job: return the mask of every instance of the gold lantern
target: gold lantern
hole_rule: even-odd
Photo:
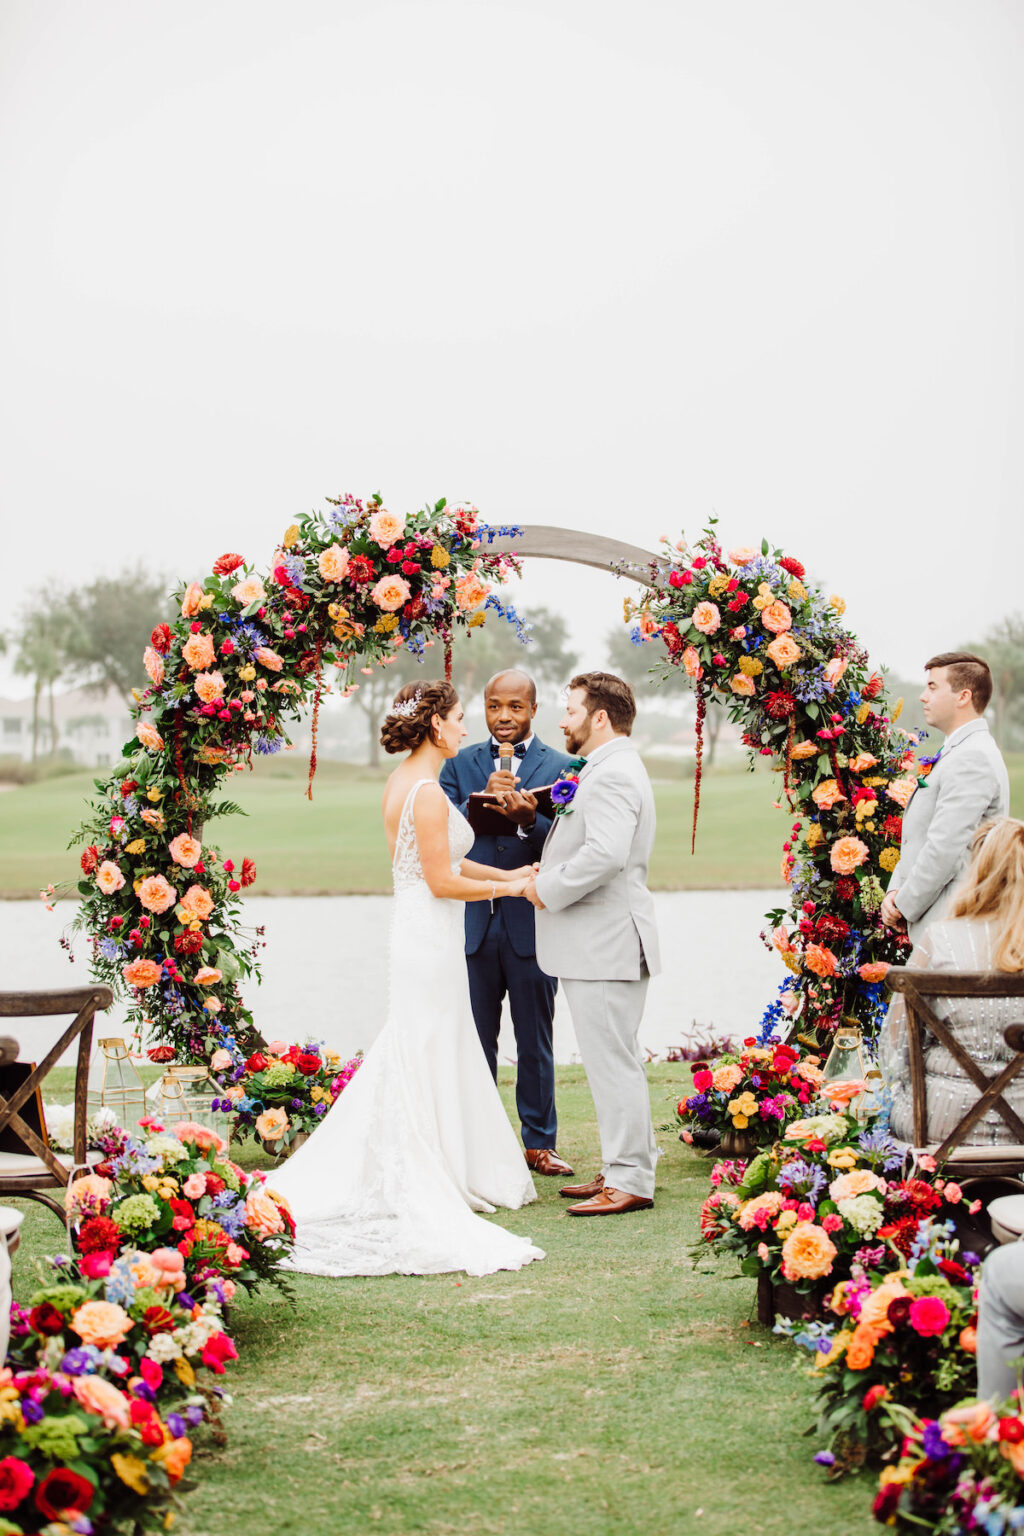
[[[166,1127],[187,1122],[195,1122],[219,1133],[224,1121],[217,1118],[219,1113],[211,1107],[219,1090],[204,1066],[170,1065],[160,1080],[157,1113]]]
[[[98,1039],[98,1049],[90,1062],[87,1102],[90,1121],[100,1109],[111,1111],[120,1127],[133,1131],[138,1121],[146,1112],[146,1093],[145,1086],[130,1056],[126,1041],[118,1036]]]
[[[843,1019],[836,1031],[832,1048],[824,1066],[820,1088],[827,1098],[829,1087],[858,1082],[866,1086],[847,1100],[849,1111],[858,1121],[865,1122],[877,1106],[877,1090],[880,1085],[880,1073],[871,1060],[865,1058],[862,1033],[857,1021]]]

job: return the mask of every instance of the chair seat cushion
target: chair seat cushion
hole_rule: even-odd
[[[946,1172],[955,1167],[965,1167],[974,1164],[991,1164],[995,1163],[1019,1166],[1024,1169],[1024,1144],[1008,1143],[999,1143],[990,1145],[961,1146],[954,1148],[946,1163]],[[937,1154],[939,1147],[937,1143],[931,1146],[916,1149],[919,1154],[924,1153],[933,1156]]]
[[[19,1229],[24,1220],[25,1212],[9,1207],[0,1207],[0,1237],[8,1238]]]
[[[0,1152],[0,1193],[2,1193],[4,1180],[36,1178],[54,1181],[54,1176],[42,1159],[31,1154]],[[70,1171],[76,1164],[71,1154],[55,1153],[56,1160],[61,1166]],[[104,1154],[99,1151],[89,1151],[86,1155],[90,1167],[103,1160]]]
[[[987,1210],[992,1226],[993,1235],[1002,1243],[1018,1241],[1024,1234],[1024,1193],[998,1197],[989,1203]]]

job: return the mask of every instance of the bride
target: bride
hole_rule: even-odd
[[[475,838],[467,820],[448,801],[437,781],[441,764],[454,756],[467,732],[457,694],[446,681],[402,686],[383,725],[381,743],[389,753],[409,753],[387,782],[383,803],[384,826],[393,857],[394,896],[390,932],[387,1021],[362,1065],[315,1133],[273,1179],[274,1189],[287,1197],[297,1224],[297,1242],[288,1266],[306,1273],[332,1276],[436,1273],[459,1270],[476,1275],[517,1268],[545,1255],[533,1243],[475,1215],[502,1207],[517,1209],[536,1198],[526,1163],[489,1071],[473,1022],[464,954],[463,902],[521,894],[532,870],[501,871],[464,859]]]

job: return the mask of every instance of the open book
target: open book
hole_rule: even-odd
[[[474,832],[478,835],[515,835],[516,824],[497,809],[498,796],[484,792],[478,792],[468,796],[467,817]],[[551,797],[552,785],[532,786],[526,791],[537,799],[537,813],[549,819],[554,819],[555,807]]]

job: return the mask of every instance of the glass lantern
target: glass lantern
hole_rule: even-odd
[[[108,1037],[97,1040],[98,1049],[90,1062],[87,1102],[89,1120],[93,1119],[100,1110],[109,1111],[121,1127],[132,1132],[146,1112],[146,1093],[145,1086],[129,1053],[126,1041],[119,1037]]]
[[[873,1063],[865,1058],[862,1033],[858,1023],[844,1019],[836,1029],[833,1046],[824,1066],[821,1083],[822,1092],[827,1096],[828,1086],[859,1082],[867,1086],[848,1100],[849,1111],[858,1121],[865,1122],[877,1104],[877,1091],[879,1074]]]
[[[160,1120],[169,1128],[176,1124],[194,1122],[220,1133],[224,1119],[211,1106],[219,1091],[205,1066],[171,1065],[159,1081],[159,1095],[156,1108]]]

